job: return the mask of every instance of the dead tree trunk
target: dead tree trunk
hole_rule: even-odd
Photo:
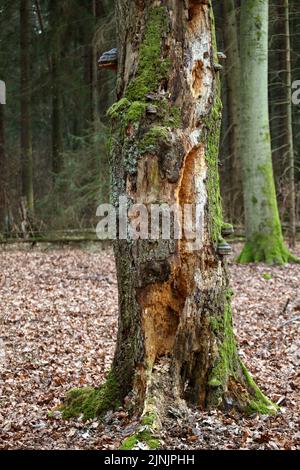
[[[158,425],[169,405],[181,406],[185,403],[194,403],[201,407],[237,407],[244,410],[271,412],[275,409],[258,389],[240,361],[233,332],[229,290],[224,259],[218,252],[221,241],[222,218],[219,191],[218,160],[218,144],[221,104],[219,99],[217,61],[212,8],[208,1],[183,2],[178,0],[130,2],[123,0],[117,2],[119,63],[117,92],[119,100],[109,110],[114,129],[111,159],[113,178],[112,195],[117,209],[120,195],[128,201],[129,221],[137,217],[133,204],[142,204],[149,215],[152,204],[176,205],[181,208],[188,204],[198,208],[198,215],[202,222],[199,227],[198,243],[192,243],[185,231],[183,238],[178,240],[174,237],[165,240],[133,239],[120,233],[115,247],[119,292],[119,327],[116,351],[109,380],[100,391],[80,394],[78,390],[70,394],[68,411],[70,416],[75,401],[75,411],[90,410],[85,416],[91,416],[93,403],[97,402],[97,413],[103,411],[103,396],[107,397],[109,388],[115,390],[110,396],[122,399],[130,395],[134,407],[143,415],[142,423]],[[123,444],[128,447],[134,445],[136,439],[148,440],[142,432]]]

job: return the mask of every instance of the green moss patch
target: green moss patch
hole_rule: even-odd
[[[244,377],[249,388],[249,391],[253,397],[249,402],[248,407],[247,405],[246,412],[249,414],[257,413],[264,414],[276,414],[279,408],[266,397],[259,388],[256,384],[254,380],[244,364],[240,360],[240,365],[242,369]]]
[[[231,303],[230,299],[232,294],[228,290],[225,306],[224,316],[219,318],[213,317],[211,319],[211,326],[216,336],[224,338],[219,348],[219,357],[209,376],[208,384],[212,387],[222,387],[222,392],[227,386],[229,376],[236,377],[236,373],[238,365],[237,347],[232,325],[232,318]]]
[[[137,432],[125,439],[120,446],[120,450],[131,450],[140,442],[146,445],[151,449],[156,449],[160,446],[160,442],[158,438],[154,436],[153,431],[153,427],[156,417],[155,413],[148,413],[142,417],[140,425]]]
[[[162,126],[154,126],[145,134],[143,138],[139,144],[139,149],[141,153],[150,152],[155,150],[159,144],[164,142],[168,142],[169,134],[169,132],[167,128]]]
[[[242,264],[263,262],[267,264],[277,264],[281,265],[290,262],[300,263],[300,259],[291,254],[284,244],[282,235],[276,231],[268,233],[258,233],[252,237],[251,241],[247,241],[241,253],[237,259],[238,263]]]
[[[69,391],[66,396],[64,405],[62,409],[62,415],[64,419],[83,415],[84,420],[92,419],[96,417],[99,417],[111,409],[114,409],[120,405],[119,398],[119,389],[112,372],[110,372],[106,381],[99,389],[87,388],[76,388]]]
[[[136,76],[129,84],[126,91],[126,96],[129,100],[134,101],[139,100],[144,101],[145,96],[148,92],[156,90],[163,79],[167,78],[167,74],[170,67],[170,59],[161,59],[161,41],[164,34],[168,29],[169,25],[168,20],[168,13],[166,8],[162,6],[160,7],[154,7],[149,10],[149,18],[145,19],[147,24],[143,41],[140,48],[138,68]]]
[[[107,114],[110,118],[115,119],[119,118],[120,114],[122,114],[130,105],[130,101],[126,98],[122,98],[122,99],[113,104],[107,111]]]
[[[209,225],[212,239],[217,242],[220,236],[222,225],[222,207],[220,191],[220,186],[218,165],[220,128],[222,104],[219,96],[217,96],[209,117],[206,120],[204,126],[206,131],[204,134],[206,138],[203,142],[206,142],[206,153],[205,153],[208,169],[207,186],[209,210]]]

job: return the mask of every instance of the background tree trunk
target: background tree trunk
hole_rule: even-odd
[[[268,99],[268,10],[269,4],[268,0],[254,0],[250,2],[242,2],[241,9],[241,64],[242,68],[241,91],[241,137],[242,149],[241,154],[243,170],[243,180],[245,215],[246,244],[239,258],[241,263],[264,261],[268,263],[282,263],[295,259],[288,251],[284,245],[277,205],[272,163],[269,122]]]
[[[0,170],[0,228],[0,233],[4,231],[6,227],[7,205],[6,195],[7,177],[7,164],[5,152],[4,128],[4,113],[3,106],[4,105],[0,104]]]
[[[289,2],[288,0],[284,0],[284,23],[285,59],[285,74],[286,78],[285,83],[285,126],[287,150],[288,157],[289,189],[289,243],[290,247],[295,247],[296,241],[296,219],[295,196],[295,172],[294,147],[292,117],[292,77],[291,56],[290,27]]]
[[[22,181],[23,195],[26,201],[28,209],[33,213],[34,207],[33,180],[32,142],[31,101],[31,62],[30,58],[31,52],[31,48],[32,6],[30,0],[20,0],[20,32],[21,62],[21,144],[22,166]]]
[[[242,195],[240,148],[240,131],[239,127],[240,119],[240,83],[241,79],[239,46],[238,35],[238,22],[236,5],[234,0],[227,0],[222,2],[222,10],[224,22],[223,25],[223,32],[225,51],[227,57],[226,62],[227,103],[228,109],[228,127],[227,131],[229,135],[229,153],[230,164],[228,170],[228,186],[230,189],[230,199],[228,202],[231,212],[231,220],[237,221],[241,219],[243,212],[243,208],[240,202]]]
[[[56,176],[60,174],[63,168],[63,132],[62,134],[63,118],[62,87],[60,70],[62,57],[62,49],[61,36],[62,38],[61,13],[62,9],[61,6],[62,0],[51,0],[51,9],[50,16],[53,46],[51,59],[52,71],[52,169],[54,176],[54,180],[56,180]]]

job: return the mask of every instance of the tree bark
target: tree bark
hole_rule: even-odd
[[[21,144],[22,166],[22,192],[27,204],[28,209],[33,213],[34,207],[33,178],[32,141],[31,105],[31,61],[30,57],[31,53],[31,14],[31,0],[20,0],[20,37],[21,59]]]
[[[278,210],[273,173],[270,136],[268,102],[268,10],[269,4],[268,0],[254,0],[250,2],[241,2],[241,66],[242,70],[241,85],[241,141],[242,145],[241,152],[243,171],[243,181],[246,235],[246,244],[239,258],[240,263],[263,261],[269,263],[283,263],[297,260],[289,252],[284,244]]]
[[[54,182],[56,181],[57,177],[63,169],[63,132],[62,130],[63,122],[62,85],[61,80],[61,73],[62,47],[61,38],[62,34],[60,25],[61,19],[61,2],[58,0],[52,0],[51,3],[50,19],[51,23],[52,39],[51,69],[52,75],[52,169],[54,177]]]
[[[119,294],[119,326],[116,350],[111,372],[107,384],[98,393],[98,412],[103,411],[103,393],[114,384],[116,396],[122,400],[130,396],[133,408],[142,414],[142,425],[159,426],[168,408],[193,403],[204,409],[208,407],[235,408],[251,411],[273,412],[275,408],[256,386],[239,358],[233,332],[230,301],[231,293],[228,284],[224,259],[217,251],[222,229],[218,168],[218,147],[221,107],[217,74],[214,65],[217,61],[212,8],[207,1],[189,1],[189,8],[184,8],[184,2],[178,0],[129,2],[122,0],[117,3],[119,64],[117,89],[119,101],[109,109],[114,131],[111,154],[113,202],[118,210],[120,196],[127,199],[130,219],[137,217],[131,211],[134,203],[143,204],[150,214],[151,204],[176,204],[182,208],[187,203],[199,208],[199,217],[203,222],[199,228],[199,244],[192,246],[187,234],[180,241],[172,237],[166,240],[135,239],[120,233],[115,248]],[[93,416],[91,402],[95,402],[95,393],[81,395],[81,408],[78,389],[67,399],[67,413],[71,416],[75,398],[75,411],[88,410],[86,417]],[[158,444],[141,429],[122,444],[124,448],[130,448],[140,439],[153,448]]]
[[[226,57],[226,72],[227,92],[229,139],[229,157],[230,161],[228,183],[230,190],[230,208],[232,220],[240,220],[243,212],[243,208],[240,202],[242,195],[241,186],[242,188],[241,173],[240,148],[240,130],[239,126],[240,120],[240,82],[241,78],[239,45],[238,36],[238,23],[235,0],[226,0],[222,2],[223,17],[224,19],[223,32]]]
[[[4,231],[6,227],[7,205],[6,195],[7,175],[7,163],[5,151],[4,125],[4,117],[3,106],[4,105],[0,104],[0,233]]]
[[[290,247],[295,247],[296,241],[296,220],[295,197],[295,172],[294,149],[292,114],[292,78],[291,55],[290,32],[290,26],[289,22],[290,18],[289,11],[289,0],[284,0],[284,21],[285,59],[285,74],[286,78],[285,85],[285,128],[287,148],[288,158],[287,157],[289,172],[288,170],[289,176],[288,180],[289,184],[289,243]]]

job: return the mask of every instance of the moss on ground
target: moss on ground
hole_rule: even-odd
[[[157,449],[160,445],[159,439],[154,436],[153,432],[153,428],[156,418],[156,413],[147,413],[142,417],[141,422],[139,426],[137,431],[132,435],[125,439],[120,446],[120,450],[131,450],[140,442],[148,446],[151,450]]]
[[[84,420],[92,419],[96,417],[99,417],[111,409],[114,409],[120,405],[119,398],[119,388],[112,372],[110,372],[106,381],[99,389],[89,388],[76,388],[69,391],[66,396],[64,405],[62,409],[62,415],[64,419],[83,415]]]

